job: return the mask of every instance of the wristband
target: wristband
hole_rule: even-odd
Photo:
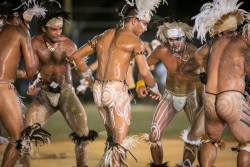
[[[145,82],[143,80],[139,80],[138,82],[137,80],[136,87],[136,91],[138,91],[140,87],[145,87]]]
[[[155,84],[151,89],[150,87],[150,91],[151,91],[156,94],[160,92],[159,91],[157,83],[155,83]]]

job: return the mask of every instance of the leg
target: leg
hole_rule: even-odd
[[[168,96],[169,95],[165,94],[162,99],[159,103],[156,109],[155,113],[153,117],[151,128],[151,133],[150,131],[149,139],[151,143],[150,149],[151,151],[151,155],[153,160],[153,164],[156,165],[161,165],[163,162],[163,150],[162,146],[160,142],[161,137],[164,131],[168,126],[174,117],[176,113],[172,105],[171,100]]]
[[[107,134],[106,144],[104,152],[108,149],[110,144],[114,142],[113,137],[112,130],[112,126],[111,121],[108,116],[109,116],[109,111],[107,107],[103,107],[101,99],[102,89],[102,84],[103,83],[96,81],[93,86],[93,95],[95,104],[97,105],[98,111],[103,121]]]
[[[88,142],[89,140],[93,140],[97,136],[96,132],[89,131],[87,123],[87,115],[80,101],[76,95],[72,87],[73,86],[68,85],[67,87],[63,89],[61,95],[59,103],[59,107],[65,119],[69,126],[73,131],[74,132],[70,135],[72,136],[74,141],[75,141],[75,150],[77,167],[86,167],[87,165],[87,148]]]
[[[42,126],[44,126],[51,115],[55,113],[54,109],[50,106],[48,101],[47,100],[44,96],[41,96],[33,100],[26,113],[25,120],[25,127],[27,127],[31,126],[36,123],[38,123]],[[23,154],[21,158],[21,163],[22,163],[24,167],[30,167],[31,165],[31,155],[29,154]]]
[[[221,118],[226,121],[232,134],[236,139],[239,143],[238,149],[237,164],[238,167],[245,167],[250,166],[250,129],[246,123],[242,122],[241,123],[242,118],[246,118],[247,114],[246,113],[250,111],[250,107],[249,104],[244,97],[240,93],[236,92],[226,92],[218,96],[218,101],[216,105],[218,112],[219,113]]]
[[[131,140],[126,138],[128,135],[128,129],[130,124],[131,114],[130,98],[127,91],[127,88],[123,83],[119,82],[111,82],[109,83],[105,83],[102,93],[102,103],[108,111],[107,116],[108,120],[112,124],[110,124],[112,136],[114,143],[111,143],[105,153],[103,159],[99,164],[101,167],[101,165],[117,167],[126,166],[126,152],[130,149],[131,145],[126,145],[130,142],[126,142],[127,140]]]
[[[8,145],[4,153],[3,158],[2,167],[13,167],[15,164],[19,156],[20,151],[16,149],[16,141],[20,139],[21,132],[23,128],[23,122],[20,104],[18,102],[17,97],[14,91],[15,90],[1,90],[1,95],[0,99],[1,103],[0,108],[1,108],[0,117],[2,122],[10,137],[10,140]]]
[[[199,147],[201,143],[201,137],[205,135],[205,122],[204,111],[202,107],[201,111],[198,112],[196,118],[192,124],[191,127],[191,129],[184,130],[183,134],[182,135],[182,139],[183,139],[185,143],[183,157],[183,163],[187,166],[191,166],[195,160],[197,153]]]
[[[208,140],[204,141],[202,145],[201,146],[200,151],[199,162],[202,167],[210,167],[214,164],[217,157],[218,144],[220,143],[221,138],[221,134],[222,134],[224,130],[225,124],[219,117],[216,112],[215,108],[216,96],[214,95],[206,94],[205,97],[204,101],[205,113],[205,131],[208,138]]]

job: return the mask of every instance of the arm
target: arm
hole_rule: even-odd
[[[27,79],[28,78],[27,75],[26,71],[19,69],[17,71],[17,78]]]
[[[86,44],[85,44],[76,51],[72,56],[73,60],[75,63],[78,69],[82,72],[84,72],[88,70],[89,68],[86,63],[83,59],[84,58],[94,53],[95,52],[95,48],[97,43],[97,38],[95,38],[93,39]]]
[[[92,71],[96,71],[98,67],[98,61],[96,60],[95,62],[89,65],[89,67]]]
[[[38,67],[38,63],[37,58],[35,54],[33,54],[33,50],[31,45],[31,41],[30,34],[28,33],[23,32],[21,36],[20,41],[22,53],[24,57],[25,64],[27,77],[30,78],[32,78],[37,72]]]
[[[145,81],[145,82],[149,87],[153,87],[155,84],[156,83],[150,71],[148,64],[147,65],[146,55],[142,54],[145,53],[145,49],[142,43],[140,42],[141,43],[137,44],[133,52],[135,56],[135,60],[137,64],[139,72],[140,78]]]
[[[180,67],[180,71],[182,71],[184,73],[191,73],[193,72],[199,68],[203,66],[203,67],[206,66],[206,61],[209,55],[209,50],[210,50],[208,45],[205,45],[203,46],[196,51],[193,57],[189,59],[187,63],[184,64],[184,65]]]

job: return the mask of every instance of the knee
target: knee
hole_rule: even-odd
[[[160,141],[161,136],[159,128],[156,126],[152,126],[151,131],[149,137],[149,141],[152,143],[158,143],[156,142]]]

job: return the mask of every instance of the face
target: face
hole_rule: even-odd
[[[62,34],[63,26],[46,26],[45,30],[45,34],[46,36],[50,41],[55,43],[60,41],[61,36]]]
[[[176,38],[168,38],[168,43],[170,47],[170,49],[173,53],[177,53],[183,51],[183,50],[185,46],[185,37],[178,37]]]
[[[140,20],[136,18],[134,20],[135,30],[134,31],[136,35],[140,36],[146,31],[147,31],[148,22],[144,21],[145,20]]]

